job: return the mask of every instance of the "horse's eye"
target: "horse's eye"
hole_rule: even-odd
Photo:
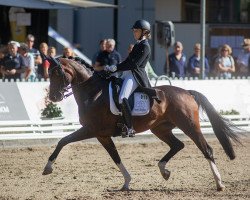
[[[60,74],[58,70],[55,70],[55,73],[58,77]]]

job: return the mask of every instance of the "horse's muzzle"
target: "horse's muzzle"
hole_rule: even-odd
[[[61,93],[57,93],[59,94],[51,94],[49,95],[49,99],[53,102],[59,102],[63,100],[64,95]]]

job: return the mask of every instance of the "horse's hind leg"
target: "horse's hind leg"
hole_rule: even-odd
[[[151,130],[156,136],[164,142],[168,144],[170,148],[170,151],[159,161],[158,166],[162,175],[165,180],[168,180],[170,176],[170,171],[165,168],[166,165],[169,160],[179,151],[184,148],[184,143],[183,143],[173,135],[172,130],[173,126],[170,124],[165,123],[158,126]]]
[[[93,138],[93,136],[90,132],[89,133],[85,127],[83,127],[78,130],[66,136],[59,141],[56,147],[56,148],[49,158],[49,159],[46,165],[42,174],[45,175],[51,174],[53,170],[52,165],[55,161],[58,155],[64,146],[70,143],[80,141],[86,139]]]
[[[205,139],[202,133],[201,132],[199,122],[198,120],[197,120],[192,123],[189,124],[194,124],[188,127],[180,127],[184,132],[184,133],[190,137],[201,151],[206,159],[208,160],[210,166],[216,183],[217,189],[219,191],[223,191],[225,187],[222,183],[221,177],[214,160],[213,154],[213,150],[212,149],[208,144]]]
[[[201,151],[209,163],[211,169],[216,183],[217,189],[219,191],[223,191],[225,187],[222,183],[222,180],[220,174],[216,165],[215,164],[214,158],[213,155],[213,151],[211,147],[209,146],[201,132],[200,127],[199,130],[196,130],[189,134],[188,136],[194,141],[197,146]]]
[[[115,145],[110,137],[97,137],[98,140],[103,146],[107,151],[115,163],[117,165],[123,176],[125,181],[123,187],[122,186],[121,190],[129,190],[129,184],[131,180],[131,177],[129,173],[126,169],[122,162],[121,161],[120,157],[116,148]]]

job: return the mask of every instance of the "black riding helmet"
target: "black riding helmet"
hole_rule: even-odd
[[[144,20],[137,20],[134,24],[132,28],[133,29],[139,29],[146,30],[150,32],[150,23],[148,21]]]

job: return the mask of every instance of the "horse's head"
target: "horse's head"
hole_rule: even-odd
[[[72,89],[76,87],[80,84],[85,82],[85,81],[89,79],[92,74],[91,70],[81,63],[76,61],[75,59],[73,60],[65,58],[54,59],[54,58],[46,56],[42,54],[41,55],[43,60],[47,60],[50,64],[49,71],[50,84],[49,91],[49,99],[54,102],[62,101],[61,100],[65,97],[64,93],[67,92],[69,84],[71,84],[72,88]]]
[[[54,102],[57,102],[62,100],[64,96],[64,93],[67,87],[71,82],[72,80],[72,76],[70,76],[70,74],[66,72],[66,63],[62,60],[58,60],[51,58],[47,58],[48,62],[50,63],[49,72],[50,83],[49,90],[49,99]]]

